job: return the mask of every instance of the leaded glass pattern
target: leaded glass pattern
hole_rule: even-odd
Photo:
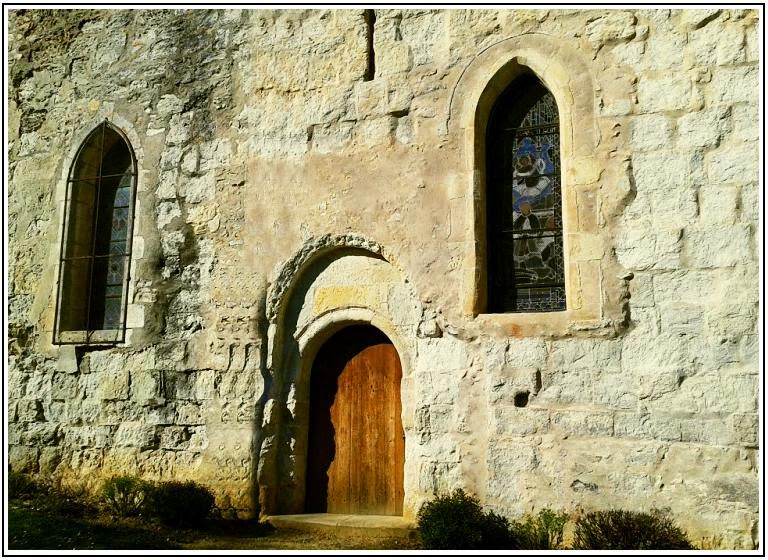
[[[560,311],[565,309],[565,283],[564,272],[558,111],[554,98],[535,76],[527,74],[515,80],[499,98],[494,106],[488,126],[487,147],[488,156],[487,163],[488,182],[487,197],[489,282],[489,312],[504,312]]]
[[[105,121],[91,133],[81,147],[73,165],[68,185],[65,214],[64,244],[62,248],[57,305],[57,324],[54,334],[54,343],[120,342],[124,337],[125,317],[135,191],[135,162],[129,145],[121,133]]]

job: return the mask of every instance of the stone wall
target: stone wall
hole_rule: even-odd
[[[328,332],[347,322],[372,322],[394,341],[403,362],[403,425],[406,433],[405,516],[411,516],[432,493],[462,486],[500,513],[516,516],[545,507],[572,510],[612,507],[669,509],[696,539],[717,535],[725,548],[758,545],[758,249],[759,51],[758,12],[718,9],[650,10],[375,10],[371,59],[363,10],[11,11],[9,21],[9,460],[13,468],[92,484],[113,473],[201,481],[216,491],[218,506],[248,512],[300,511],[306,431],[297,409],[313,349]],[[560,106],[569,305],[564,314],[484,314],[483,117],[494,97],[521,65],[533,69],[552,91]],[[126,343],[113,348],[52,345],[66,177],[81,141],[105,117],[124,132],[136,153],[139,175]]]

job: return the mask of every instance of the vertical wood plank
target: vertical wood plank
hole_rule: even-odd
[[[402,373],[396,349],[379,331],[370,327],[350,327],[330,339],[317,355],[312,372],[310,416],[310,438],[307,474],[307,485],[326,483],[323,474],[327,474],[327,512],[332,513],[402,515],[403,488],[404,445],[401,417],[400,389]],[[307,487],[307,507],[318,508],[324,491]],[[317,473],[325,464],[329,464],[326,473]],[[329,419],[325,427],[323,407]]]

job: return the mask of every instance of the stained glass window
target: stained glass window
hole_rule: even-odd
[[[553,96],[533,74],[524,74],[513,81],[497,100],[491,112],[487,130],[487,188],[488,312],[532,312],[564,310],[566,305],[564,270],[558,110]]]
[[[62,246],[54,343],[121,342],[124,337],[128,275],[131,245],[136,173],[133,153],[122,133],[105,121],[90,134],[81,147],[75,159],[68,183],[65,213],[64,242]]]

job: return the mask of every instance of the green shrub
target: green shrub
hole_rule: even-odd
[[[152,490],[152,483],[143,480],[137,477],[127,476],[116,476],[105,481],[102,490],[102,496],[108,510],[115,515],[122,517],[129,517],[138,516],[144,513],[145,504]]]
[[[463,490],[459,489],[448,495],[441,495],[422,505],[417,515],[417,523],[423,546],[428,549],[476,549],[481,547],[484,516],[477,498],[467,495]]]
[[[509,521],[504,517],[492,512],[483,512],[477,498],[466,494],[463,490],[459,489],[448,495],[442,495],[422,505],[417,516],[418,527],[423,547],[430,549],[452,549],[456,550],[479,549],[492,549],[497,550],[513,548]]]
[[[214,504],[214,497],[210,491],[203,486],[193,482],[177,482],[161,482],[153,487],[147,503],[150,515],[157,517],[166,524],[180,526],[193,526],[201,524],[208,516]]]
[[[43,485],[28,474],[10,471],[8,481],[8,493],[10,499],[18,499],[31,498],[44,491]]]
[[[567,520],[567,515],[556,513],[549,509],[543,509],[535,517],[529,516],[522,522],[513,522],[510,527],[512,546],[517,549],[530,550],[552,550],[560,548],[562,544],[564,526]]]
[[[658,511],[653,511],[649,514],[619,510],[608,510],[589,513],[580,518],[576,523],[572,548],[582,550],[690,550],[694,548],[683,531],[676,526],[670,518]]]

